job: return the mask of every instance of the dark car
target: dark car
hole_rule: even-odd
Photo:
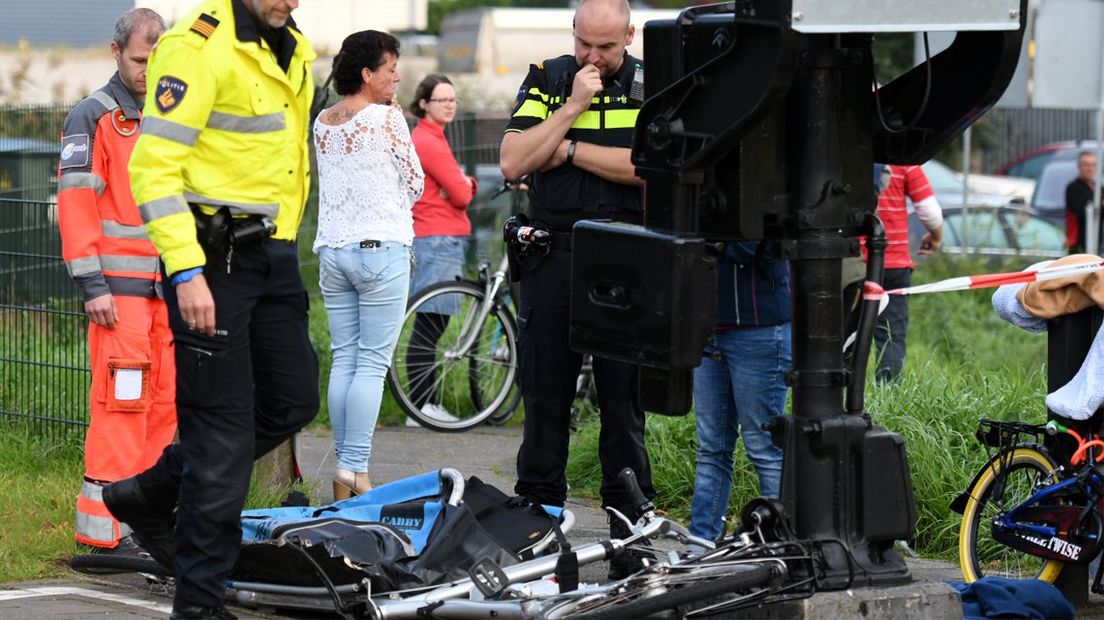
[[[1061,151],[1077,147],[1078,143],[1074,141],[1060,141],[1046,144],[1028,151],[998,167],[995,172],[996,175],[1011,176],[1038,180],[1039,176],[1046,164],[1055,155]]]
[[[964,240],[969,253],[990,256],[1024,256],[1046,258],[1065,256],[1065,233],[1062,229],[1038,213],[1020,206],[1008,205],[1004,206],[972,206],[965,216],[961,207],[943,208],[944,222],[942,253],[962,253]],[[926,230],[915,214],[911,213],[909,219],[910,245],[914,255]]]
[[[1095,143],[1084,142],[1079,145],[1067,148],[1053,154],[1040,173],[1030,204],[1031,209],[1058,225],[1064,227],[1065,215],[1065,194],[1067,186],[1078,176],[1077,162],[1081,152],[1085,150],[1095,150]]]

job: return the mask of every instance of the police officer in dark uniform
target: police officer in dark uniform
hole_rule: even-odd
[[[574,16],[575,53],[532,66],[518,94],[501,147],[501,170],[508,180],[532,174],[529,216],[534,225],[553,232],[551,249],[544,255],[529,254],[521,263],[521,304],[519,316],[520,377],[526,412],[524,436],[518,455],[516,493],[534,502],[563,506],[567,490],[565,471],[568,454],[570,415],[582,356],[568,347],[571,257],[570,232],[575,222],[585,219],[608,219],[637,223],[642,221],[642,180],[635,175],[630,156],[633,129],[643,94],[643,63],[625,52],[634,35],[627,0],[581,0]],[[616,477],[624,467],[632,468],[646,497],[653,497],[650,466],[644,442],[644,416],[636,395],[636,366],[596,357],[594,369],[602,427],[599,440],[603,502],[635,520],[635,509]],[[625,555],[611,562],[610,578],[617,578],[639,567],[640,559]],[[629,530],[613,518],[610,537],[623,538]]]

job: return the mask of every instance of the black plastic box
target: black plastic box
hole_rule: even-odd
[[[712,333],[716,312],[716,261],[708,244],[700,238],[683,238],[628,224],[590,220],[577,223],[573,231],[570,346],[574,349],[612,359],[661,368],[691,368],[700,364],[704,347]]]

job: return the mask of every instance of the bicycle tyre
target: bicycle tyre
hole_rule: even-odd
[[[521,396],[520,387],[515,384],[512,388],[507,399],[497,412],[488,417],[487,423],[496,426],[501,426],[511,419],[516,412],[521,402]]]
[[[706,576],[695,577],[692,573],[674,576],[668,575],[658,580],[641,581],[637,586],[640,597],[624,602],[601,603],[602,607],[577,614],[571,613],[569,617],[580,620],[599,620],[629,618],[644,618],[663,611],[676,611],[692,603],[703,603],[727,594],[733,594],[769,584],[777,575],[775,565],[764,563],[731,566],[723,573],[711,573]],[[666,592],[651,594],[666,581],[669,588]],[[609,601],[617,601],[621,597],[610,597]]]
[[[1039,481],[1051,478],[1058,467],[1050,456],[1037,448],[1029,446],[1016,446],[1009,451],[1003,451],[988,462],[969,491],[969,498],[964,509],[959,535],[960,564],[965,582],[971,583],[985,576],[999,576],[1012,579],[1040,579],[1052,584],[1065,565],[1061,562],[1041,558],[1009,548],[993,539],[990,525],[996,515],[1023,502],[1033,494]],[[994,496],[995,491],[1001,492],[999,497]]]
[[[143,573],[166,577],[172,577],[173,573],[151,558],[139,558],[99,553],[95,554],[80,554],[71,558],[69,562],[70,568],[81,573],[97,575],[127,573]]]
[[[462,432],[478,426],[496,413],[507,403],[517,376],[517,330],[514,318],[501,303],[494,303],[475,332],[472,346],[464,353],[453,350],[460,340],[460,332],[476,320],[485,296],[482,286],[467,280],[434,284],[416,293],[409,302],[387,379],[388,385],[402,410],[424,428],[441,432]],[[410,369],[408,360],[416,317],[419,308],[430,302],[450,302],[459,305],[459,314],[452,317],[436,345],[432,365]],[[415,381],[425,380],[432,376],[432,402],[445,408],[456,419],[446,420],[425,414],[414,400]]]

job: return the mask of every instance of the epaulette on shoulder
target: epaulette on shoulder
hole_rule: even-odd
[[[217,18],[202,12],[189,29],[207,40],[214,32],[220,22]]]
[[[542,70],[544,69],[543,64],[544,63],[540,62],[535,65],[538,70]]]

